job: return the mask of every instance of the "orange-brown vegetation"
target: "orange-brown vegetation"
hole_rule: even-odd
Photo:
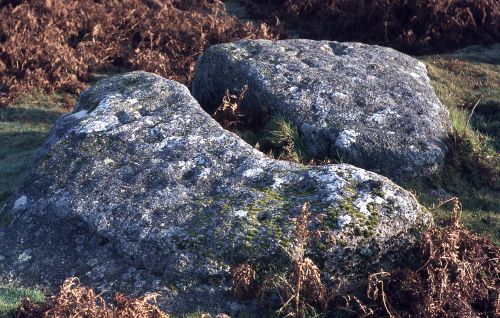
[[[367,289],[365,297],[342,293],[339,288],[328,286],[322,282],[319,268],[307,254],[307,246],[322,234],[310,230],[313,219],[307,205],[296,220],[295,237],[292,247],[287,249],[291,264],[284,276],[279,279],[259,276],[249,264],[245,263],[245,272],[252,273],[251,281],[255,289],[253,294],[261,297],[273,287],[282,297],[282,304],[278,312],[291,317],[305,317],[313,313],[340,311],[350,314],[366,317],[498,317],[500,313],[500,248],[486,238],[474,234],[462,226],[460,217],[461,207],[457,199],[453,198],[445,202],[453,204],[453,214],[444,224],[432,226],[422,236],[414,267],[407,267],[374,273],[367,277]],[[252,294],[247,285],[235,284],[234,291],[244,287],[246,295]],[[262,281],[260,287],[256,282]]]
[[[255,27],[249,23],[243,23],[227,14],[221,1],[210,0],[109,0],[105,1],[91,0],[41,0],[11,1],[0,2],[0,105],[9,105],[21,94],[35,88],[50,92],[63,91],[77,93],[87,86],[94,73],[122,70],[145,70],[187,84],[192,76],[196,59],[209,45],[245,38],[274,38],[266,24]]]
[[[377,303],[379,311],[385,315],[393,317],[500,317],[500,248],[492,243],[489,239],[474,234],[465,228],[460,221],[461,206],[456,198],[450,200],[453,204],[453,215],[447,222],[444,228],[432,227],[422,236],[418,257],[418,263],[416,268],[403,268],[390,273],[384,272],[372,274],[369,279],[368,297]]]
[[[157,295],[151,294],[135,299],[131,299],[120,294],[115,294],[115,304],[107,304],[101,294],[97,294],[94,290],[80,285],[78,279],[74,278],[69,278],[63,284],[58,295],[51,297],[47,303],[41,304],[32,303],[26,298],[18,309],[15,315],[16,318],[60,318],[64,317],[85,318],[135,318],[139,317],[144,318],[169,318],[170,316],[160,310],[159,308],[152,304]]]

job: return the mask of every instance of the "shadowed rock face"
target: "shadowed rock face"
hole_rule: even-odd
[[[134,293],[159,291],[161,303],[168,311],[181,312],[192,311],[194,307],[208,311],[229,308],[231,300],[226,295],[229,268],[247,260],[264,266],[286,264],[286,255],[281,246],[291,243],[292,218],[296,216],[305,202],[310,202],[313,214],[324,214],[321,226],[336,237],[338,244],[331,243],[310,252],[323,260],[322,273],[327,283],[344,276],[352,284],[369,271],[390,266],[413,242],[429,216],[412,195],[384,177],[349,165],[303,166],[268,158],[225,129],[204,112],[185,86],[144,72],[134,72],[103,80],[83,93],[74,111],[59,119],[42,149],[28,179],[0,214],[0,272],[3,278],[10,277],[48,284],[58,284],[65,276],[76,275],[91,285]]]
[[[265,40],[244,40],[233,43],[210,47],[198,60],[192,88],[193,95],[210,113],[219,105],[227,89],[237,92],[246,84],[250,88],[241,106],[246,114],[254,115],[261,112],[283,116],[296,125],[305,141],[310,155],[318,159],[335,158],[393,178],[399,181],[429,174],[437,168],[444,158],[446,151],[445,140],[450,129],[447,109],[441,104],[430,85],[425,66],[415,59],[392,49],[355,43],[343,43],[323,41],[299,40],[270,41]]]

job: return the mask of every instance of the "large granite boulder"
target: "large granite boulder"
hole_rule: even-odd
[[[238,92],[246,85],[250,87],[240,107],[247,116],[259,116],[280,115],[294,124],[302,135],[310,155],[318,159],[330,158],[337,159],[399,180],[406,180],[433,172],[443,160],[447,149],[445,143],[450,127],[447,109],[440,103],[430,84],[424,64],[411,57],[389,48],[353,43],[305,40],[242,40],[237,42],[212,46],[198,60],[192,87],[192,94],[208,112],[212,112],[221,102],[226,90]]]
[[[348,165],[307,166],[271,159],[251,147],[234,134],[225,130],[202,109],[184,85],[144,72],[134,72],[103,80],[83,93],[74,111],[59,119],[42,149],[28,179],[0,213],[0,272],[2,276],[46,284],[58,284],[65,277],[75,274],[91,285],[134,293],[158,291],[162,306],[170,311],[185,312],[196,309],[214,311],[234,309],[228,296],[228,274],[231,267],[247,261],[264,269],[274,264],[276,268],[286,265],[288,258],[283,246],[291,248],[293,221],[305,202],[310,202],[313,215],[322,214],[321,229],[333,235],[335,240],[311,246],[309,253],[321,261],[323,279],[328,283],[344,277],[351,284],[364,277],[367,272],[394,264],[413,243],[429,215],[411,194],[382,176]]]

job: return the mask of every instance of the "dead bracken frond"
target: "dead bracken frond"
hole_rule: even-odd
[[[235,298],[241,300],[254,298],[257,294],[256,274],[255,270],[248,264],[244,263],[239,265],[231,271],[231,280],[232,292]]]
[[[267,25],[254,26],[250,23],[244,23],[226,13],[223,3],[219,1],[205,0],[182,1],[178,0],[113,0],[105,1],[83,0],[25,0],[0,2],[0,106],[5,106],[15,101],[21,93],[36,88],[47,92],[62,91],[78,93],[86,87],[94,74],[135,70],[144,70],[187,84],[191,79],[197,57],[210,45],[228,42],[243,38],[275,38]]]
[[[242,125],[243,123],[242,119],[244,116],[240,110],[240,104],[248,90],[248,86],[246,84],[239,94],[232,94],[227,90],[221,105],[217,109],[212,116],[216,121],[220,123],[222,127],[228,130]]]
[[[368,275],[366,296],[343,293],[341,284],[332,289],[325,286],[321,279],[320,270],[306,252],[313,240],[328,238],[334,245],[335,239],[329,239],[330,233],[313,231],[314,225],[321,224],[321,214],[313,216],[309,209],[309,205],[305,204],[300,214],[292,221],[294,225],[290,243],[282,247],[288,256],[290,264],[283,272],[260,279],[247,263],[238,270],[250,274],[240,275],[252,277],[251,281],[263,304],[273,289],[281,295],[281,306],[276,313],[286,317],[307,317],[321,312],[364,317],[392,317],[396,318],[425,317],[500,317],[500,248],[484,237],[475,235],[464,227],[460,219],[461,205],[457,198],[452,198],[439,205],[452,204],[452,214],[443,228],[433,224],[422,236],[414,267],[379,272]],[[233,284],[237,284],[245,279],[233,280]]]
[[[383,271],[370,276],[367,296],[379,305],[379,310],[391,317],[498,317],[500,313],[500,248],[492,243],[489,239],[475,235],[465,228],[460,221],[461,206],[457,198],[453,198],[445,202],[451,202],[453,206],[452,215],[444,228],[432,227],[423,235],[420,245],[419,259],[421,264],[417,269],[404,269],[388,273]]]
[[[35,304],[25,299],[16,312],[15,317],[20,318],[59,318],[63,317],[82,318],[93,318],[97,317],[104,318],[169,318],[170,316],[163,312],[157,307],[150,303],[156,301],[157,294],[149,294],[137,299],[131,299],[120,294],[115,294],[115,304],[107,304],[101,294],[97,294],[94,290],[80,285],[78,278],[67,278],[63,284],[58,295],[51,297],[47,303],[43,304]]]
[[[291,267],[287,278],[283,280],[280,290],[283,300],[283,305],[277,312],[290,317],[304,317],[319,310],[322,311],[326,309],[330,300],[332,299],[332,295],[322,283],[319,269],[310,258],[306,257],[306,250],[313,235],[309,228],[311,224],[311,220],[310,203],[305,203],[300,214],[293,222],[295,225],[292,241],[289,247],[284,248],[291,261]]]
[[[316,220],[310,212],[310,204],[306,203],[297,217],[292,220],[294,227],[290,244],[282,247],[288,257],[289,266],[283,272],[267,274],[264,278],[258,276],[255,270],[247,263],[241,264],[232,270],[231,280],[233,293],[238,299],[260,298],[262,304],[266,304],[267,298],[275,290],[281,298],[281,307],[277,310],[278,314],[288,317],[306,317],[319,311],[324,312],[338,294],[337,290],[329,290],[321,281],[320,270],[310,257],[305,256],[310,241],[320,235],[318,231],[310,231],[311,223]]]

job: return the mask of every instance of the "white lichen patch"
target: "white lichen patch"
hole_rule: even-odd
[[[194,162],[193,161],[185,160],[187,161],[181,160],[176,162],[176,169],[179,169],[179,171],[183,172],[191,169],[195,167],[196,166]]]
[[[16,210],[23,208],[25,208],[27,204],[27,197],[24,195],[23,195],[20,197],[15,201],[13,209]]]
[[[273,189],[275,190],[281,188],[283,185],[287,180],[287,178],[285,177],[274,177],[273,180],[272,190]]]
[[[387,120],[390,117],[395,115],[397,113],[396,112],[388,108],[383,110],[382,110],[375,113],[371,115],[368,119],[370,121],[375,122],[380,125],[384,124]]]
[[[185,138],[177,136],[170,136],[165,138],[159,143],[158,144],[158,149],[169,148],[174,148],[184,143],[185,143]]]
[[[134,105],[138,103],[139,102],[138,99],[134,98],[130,98],[126,100],[130,105]]]
[[[199,173],[198,178],[203,179],[208,179],[209,175],[210,177],[211,169],[209,168],[205,168]]]
[[[349,96],[345,94],[340,92],[333,92],[331,95],[332,98],[339,99],[344,100],[342,99],[347,99],[348,97]]]
[[[403,217],[412,222],[416,220],[419,214],[415,212],[416,207],[413,203],[409,198],[403,197],[401,195],[397,190],[384,186],[382,189],[384,196],[385,201],[392,202],[391,206],[395,207],[395,211],[397,211],[400,217]]]
[[[118,124],[118,120],[113,118],[108,117],[109,120],[91,120],[85,123],[84,126],[78,128],[77,131],[79,133],[83,133],[88,134],[98,132],[106,131],[110,129]]]
[[[265,171],[261,168],[252,168],[243,172],[243,176],[247,178],[254,178],[262,174]]]
[[[87,110],[84,110],[80,111],[76,113],[70,115],[70,117],[75,118],[73,119],[79,120],[84,118],[88,115],[88,111]]]
[[[344,227],[352,222],[352,217],[346,214],[345,215],[339,216],[337,223],[338,227],[342,229]]]
[[[112,95],[102,100],[96,108],[92,112],[87,114],[80,123],[74,130],[78,133],[89,134],[97,132],[101,132],[110,130],[121,125],[121,124],[114,111],[122,105],[123,101],[121,95]]]
[[[104,164],[109,165],[111,165],[115,163],[115,161],[109,158],[105,158],[104,160]]]
[[[421,76],[418,74],[414,72],[410,72],[409,75],[418,80],[419,79],[421,79]]]
[[[362,182],[367,181],[373,179],[373,178],[368,171],[360,169],[354,169],[351,171],[351,175],[354,180],[358,182]]]
[[[248,212],[244,210],[238,210],[234,211],[234,212],[237,217],[241,217],[242,218],[247,216]]]
[[[325,188],[328,194],[328,196],[324,199],[328,202],[335,202],[342,199],[341,190],[348,184],[345,180],[339,177],[335,173],[334,168],[332,165],[330,168],[331,173],[324,173],[312,171],[309,171],[308,174],[311,178],[315,178],[318,184]]]
[[[368,210],[368,206],[373,203],[379,205],[380,205],[386,202],[384,199],[378,196],[374,196],[369,193],[365,193],[354,201],[353,204],[359,211],[366,215],[368,215],[373,212]]]
[[[29,251],[25,251],[18,256],[18,261],[21,262],[25,262],[30,260],[31,258],[31,254],[30,256]]]
[[[336,146],[342,149],[346,149],[350,148],[351,145],[356,142],[356,137],[359,136],[359,133],[355,131],[351,130],[345,130],[341,132],[340,131],[339,135],[336,140],[335,143]]]
[[[194,158],[195,163],[198,165],[204,165],[206,161],[205,160],[203,157],[199,156],[198,156]]]

